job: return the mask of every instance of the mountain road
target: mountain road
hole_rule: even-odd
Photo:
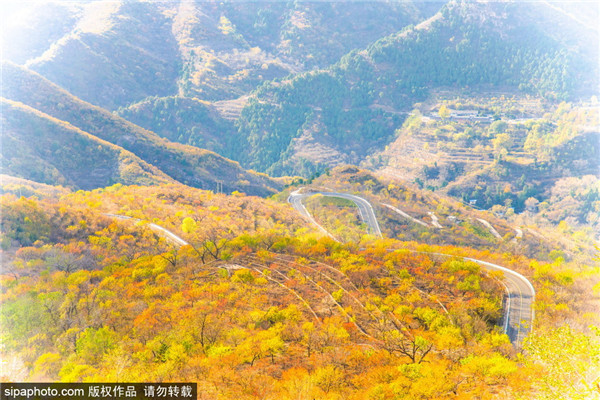
[[[463,256],[464,260],[475,262],[487,271],[500,271],[503,275],[503,285],[506,291],[506,299],[504,307],[504,315],[503,330],[515,347],[520,347],[525,336],[531,331],[534,320],[534,313],[533,304],[535,297],[535,290],[527,278],[517,272],[493,263]],[[305,217],[315,224],[316,222],[302,203],[302,199],[318,194],[325,196],[344,198],[353,201],[358,207],[362,220],[369,226],[370,232],[382,237],[381,231],[371,204],[362,197],[343,193],[327,192],[300,193],[300,188],[289,195],[288,202]],[[430,253],[434,255],[452,257],[451,255],[436,253]],[[325,229],[317,224],[321,230]]]
[[[300,189],[292,192],[288,198],[288,202],[305,217],[318,226],[321,230],[325,230],[314,219],[302,203],[302,199],[318,194],[323,196],[343,198],[354,202],[358,208],[361,220],[368,226],[370,233],[382,238],[382,233],[372,206],[366,199],[358,196],[344,193],[329,192],[307,193],[300,193]]]

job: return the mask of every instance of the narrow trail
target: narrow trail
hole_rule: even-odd
[[[486,227],[491,234],[498,239],[502,239],[502,237],[490,223],[486,220],[481,218],[477,218],[478,223],[479,222]]]
[[[414,218],[405,212],[389,204],[383,203],[382,203],[384,206],[392,210],[403,217],[415,223],[425,227],[429,227],[430,226],[426,223],[415,218]]]
[[[429,214],[432,220],[432,225],[437,228],[443,228],[443,226],[439,223],[439,219],[435,213],[433,212],[428,212],[428,216]]]

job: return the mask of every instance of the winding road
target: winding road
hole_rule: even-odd
[[[535,290],[529,280],[519,273],[498,265],[484,261],[471,258],[464,258],[478,264],[488,271],[501,271],[504,275],[504,279],[503,283],[506,289],[507,295],[505,310],[504,332],[508,335],[511,341],[516,346],[519,348],[524,338],[532,329],[534,320],[534,312],[533,303],[535,299]]]
[[[477,263],[487,271],[498,271],[502,273],[504,279],[500,282],[504,285],[507,295],[505,305],[503,329],[515,347],[520,347],[524,338],[532,329],[534,318],[533,304],[535,297],[535,290],[527,278],[516,272],[502,266],[485,261],[472,258],[464,257],[463,259]],[[381,231],[371,204],[364,198],[350,194],[331,192],[322,192],[302,193],[300,188],[289,195],[288,202],[306,218],[311,222],[327,233],[325,229],[316,222],[302,203],[302,199],[318,194],[325,196],[344,198],[353,201],[358,207],[362,220],[368,225],[370,232],[382,237]],[[431,253],[436,256],[455,257],[447,254]]]
[[[330,236],[324,228],[316,222],[302,203],[302,199],[318,194],[323,196],[343,198],[354,202],[358,208],[361,220],[368,226],[370,233],[382,238],[382,233],[372,206],[368,201],[361,197],[350,194],[331,192],[300,193],[300,188],[289,195],[288,202],[297,210],[312,223],[319,227],[320,230],[324,231]]]
[[[506,290],[507,295],[505,305],[503,329],[515,347],[520,347],[524,338],[532,329],[534,318],[533,302],[535,298],[535,290],[527,278],[516,272],[496,264],[472,258],[464,257],[463,259],[477,263],[487,271],[498,271],[502,273],[504,278],[502,282]],[[332,238],[334,237],[318,224],[302,203],[302,199],[318,194],[325,196],[343,198],[353,201],[358,207],[361,219],[367,224],[371,233],[383,237],[373,208],[367,200],[361,197],[349,194],[332,192],[322,192],[300,193],[300,189],[289,194],[288,201],[296,210],[324,233]],[[172,232],[154,223],[149,223],[146,225],[156,233],[178,246],[189,245],[186,241]],[[130,220],[136,222],[145,222],[141,219],[115,214],[104,214],[109,217],[124,220]],[[438,253],[430,253],[434,255],[448,257],[456,257],[451,255]]]

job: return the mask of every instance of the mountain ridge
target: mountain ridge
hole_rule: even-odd
[[[10,173],[42,183],[65,185],[77,188],[88,189],[107,186],[117,183],[130,184],[156,184],[173,182],[173,180],[155,167],[143,161],[132,153],[104,140],[98,138],[68,123],[54,118],[22,103],[0,98],[3,112],[3,147],[2,162],[4,173]],[[52,144],[53,138],[59,136],[56,142],[62,144],[61,149]],[[34,157],[26,166],[21,163],[29,157]]]
[[[116,116],[101,108],[82,101],[39,75],[15,64],[3,63],[3,73],[7,80],[3,87],[4,95],[12,100],[23,102],[58,119],[68,122],[82,130],[141,156],[148,163],[156,165],[174,179],[190,185],[216,188],[216,181],[222,182],[223,189],[228,191],[241,190],[264,195],[272,192],[280,185],[263,175],[246,172],[236,162],[228,160],[212,152],[194,147],[173,143]]]

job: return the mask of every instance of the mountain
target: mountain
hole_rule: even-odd
[[[0,184],[0,336],[1,382],[163,382],[194,382],[204,399],[596,399],[600,364],[600,278],[597,265],[600,222],[600,116],[598,98],[598,10],[596,2],[424,1],[100,1],[57,2],[3,2],[2,7],[2,64]],[[245,167],[281,176],[276,179]]]
[[[469,87],[475,91],[505,90],[562,99],[596,92],[598,71],[597,26],[598,10],[589,4],[487,2],[306,2],[282,3],[256,2],[249,8],[245,2],[152,2],[102,2],[46,5],[38,8],[21,6],[4,31],[25,43],[17,49],[10,41],[3,44],[7,58],[22,63],[86,101],[107,108],[172,141],[203,147],[239,161],[246,167],[276,175],[299,174],[307,176],[317,170],[348,162],[357,164],[386,146],[414,104],[425,100],[435,88]],[[37,21],[43,28],[27,42],[28,21]]]
[[[112,111],[116,110],[131,121],[170,140],[211,150],[230,158],[241,158],[231,121],[237,119],[246,103],[247,95],[263,82],[315,68],[324,68],[352,49],[365,46],[381,37],[433,15],[439,7],[439,3],[421,2],[374,2],[370,3],[304,2],[253,2],[250,8],[243,2],[144,2],[98,1],[98,2],[14,4],[9,8],[3,30],[4,37],[13,38],[2,42],[4,58],[34,70],[83,100]],[[167,121],[162,121],[163,115],[178,116]],[[150,105],[155,113],[147,112]]]
[[[326,67],[347,52],[434,14],[440,6],[436,3],[408,2],[339,3],[333,2],[295,3],[254,2],[252,8],[241,2],[160,2],[156,3],[100,1],[71,3],[10,4],[2,34],[15,40],[2,41],[4,59],[27,66],[85,101],[118,113],[135,123],[170,140],[211,150],[230,158],[240,159],[240,150],[232,121],[238,118],[249,93],[265,81],[316,68]]]
[[[77,22],[77,14],[70,4],[55,2],[40,2],[35,5],[19,2],[12,2],[8,1],[3,3],[2,27],[0,28],[2,32],[1,44],[3,59],[22,64],[41,55],[57,41],[74,29]]]
[[[228,171],[214,153],[178,146],[172,141],[209,150],[238,161],[244,167],[277,175],[297,174],[307,176],[346,162],[377,169],[468,201],[475,200],[485,208],[511,201],[509,208],[522,212],[528,198],[549,199],[553,180],[597,174],[595,132],[577,128],[584,125],[552,118],[541,125],[533,121],[516,126],[516,120],[557,112],[560,99],[574,100],[597,92],[598,10],[589,4],[452,1],[447,3],[400,2],[294,3],[255,2],[251,8],[242,2],[155,3],[104,2],[44,3],[42,7],[15,6],[4,32],[18,38],[19,47],[3,42],[7,56],[28,66],[87,101],[112,110],[113,114],[61,95],[53,89],[40,100],[42,91],[29,90],[27,85],[7,83],[6,95],[133,153],[178,181],[201,187],[214,187],[223,180],[228,190],[247,190],[245,182],[260,186],[265,177]],[[411,136],[402,128],[416,108],[426,119],[438,112],[436,93],[446,92],[445,100],[481,95],[480,103],[493,102],[497,93],[510,99],[486,115],[510,124],[511,129],[471,128],[467,125],[438,123]],[[501,109],[522,96],[542,100],[536,110],[511,116]],[[27,21],[35,21],[44,27],[29,33]],[[474,106],[482,116],[489,111],[475,101]],[[93,121],[81,117],[80,110],[92,113]],[[452,107],[467,109],[456,100]],[[566,133],[563,123],[576,129]],[[415,166],[415,155],[425,156]],[[206,171],[199,164],[215,166]],[[14,72],[6,66],[8,79]],[[554,142],[553,136],[568,138]],[[588,118],[588,128],[596,123]],[[499,153],[505,148],[508,158]]]
[[[41,24],[50,30],[55,20],[52,16],[41,16],[47,7],[67,15],[66,21],[72,21],[69,27],[66,22],[55,28],[50,37],[55,37],[69,29],[67,33],[51,43],[43,52],[25,62],[28,68],[35,70],[80,98],[109,109],[152,95],[165,95],[177,92],[176,83],[181,64],[176,41],[171,32],[168,18],[162,14],[161,9],[149,3],[117,3],[101,2],[45,6],[38,10],[28,10],[32,15],[42,22],[49,20],[50,24]],[[20,37],[28,33],[17,25],[11,35]],[[10,50],[6,59],[11,60]]]
[[[597,93],[598,81],[598,30],[582,26],[577,29],[571,20],[561,36],[547,33],[555,17],[554,10],[544,3],[474,2],[451,2],[429,20],[381,39],[364,49],[351,52],[329,68],[305,73],[280,81],[266,83],[254,93],[237,122],[238,131],[252,151],[239,160],[245,165],[278,175],[299,169],[293,162],[294,155],[302,151],[295,142],[304,138],[345,155],[355,164],[378,148],[383,148],[392,138],[395,131],[416,102],[425,101],[434,88],[467,88],[474,92],[503,90],[518,93],[529,93],[550,99],[573,98],[583,94],[589,96]],[[534,12],[540,15],[536,18],[523,17]]]
[[[58,120],[63,121],[97,138],[110,143],[136,155],[147,163],[156,167],[171,178],[188,185],[210,189],[215,189],[218,181],[225,191],[244,191],[250,193],[264,195],[274,192],[281,185],[265,176],[243,170],[237,163],[222,157],[215,153],[194,147],[173,143],[159,137],[155,134],[118,117],[103,109],[82,101],[35,73],[11,63],[3,63],[3,71],[5,82],[3,86],[3,95],[10,100],[22,103]],[[59,137],[49,136],[46,140],[56,140],[55,146],[67,146]],[[17,124],[12,127],[24,132]],[[93,151],[93,147],[86,150]]]
[[[360,47],[433,14],[438,9],[436,4],[417,2],[384,2],[343,4],[334,2],[254,2],[250,8],[243,2],[157,2],[101,1],[95,2],[24,4],[8,15],[3,35],[17,38],[16,42],[4,41],[3,46],[5,59],[26,65],[84,100],[111,110],[154,96],[182,95],[210,100],[233,99],[247,93],[264,81],[316,67],[325,67],[355,47]]]

